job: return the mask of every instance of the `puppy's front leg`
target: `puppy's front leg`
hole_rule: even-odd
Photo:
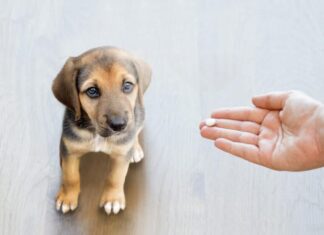
[[[80,191],[80,178],[79,169],[80,155],[69,155],[62,157],[62,184],[56,199],[56,206],[57,210],[61,210],[64,214],[65,213],[71,210],[72,211],[76,209],[78,204],[78,198]]]
[[[112,156],[109,172],[103,194],[102,194],[100,202],[100,207],[104,207],[105,210],[108,215],[112,213],[117,214],[120,210],[124,210],[126,206],[126,203],[124,191],[124,184],[129,165],[129,161],[126,156]]]

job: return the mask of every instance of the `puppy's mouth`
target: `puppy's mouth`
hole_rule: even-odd
[[[113,135],[114,133],[112,130],[108,129],[104,128],[106,129],[101,128],[100,127],[97,131],[98,134],[103,137],[108,137]]]
[[[100,127],[100,125],[97,129],[97,132],[100,136],[105,137],[115,136],[120,135],[124,133],[126,133],[128,128],[126,127],[124,130],[120,131],[115,131],[109,128]]]

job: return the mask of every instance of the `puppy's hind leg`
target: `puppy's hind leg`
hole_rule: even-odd
[[[139,142],[139,136],[138,134],[135,141],[133,155],[130,160],[131,163],[137,163],[141,161],[144,157],[144,153],[142,148]]]

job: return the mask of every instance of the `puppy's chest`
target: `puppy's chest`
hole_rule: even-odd
[[[91,151],[96,152],[103,152],[109,154],[111,154],[113,151],[115,147],[115,146],[112,142],[107,140],[107,139],[102,137],[98,135],[97,134],[93,140],[92,139],[91,147]]]
[[[116,144],[112,141],[100,136],[101,135],[96,135],[93,139],[91,145],[91,151],[94,152],[103,152],[107,154],[126,154],[126,153],[128,150],[128,146],[118,145]]]

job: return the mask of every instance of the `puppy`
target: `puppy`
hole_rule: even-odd
[[[88,152],[102,152],[110,156],[111,162],[104,189],[100,202],[100,207],[104,207],[107,214],[117,214],[120,210],[124,210],[126,206],[124,191],[124,183],[130,162],[139,162],[144,156],[143,151],[139,143],[138,136],[143,127],[144,116],[143,95],[151,81],[151,70],[148,64],[122,50],[111,47],[103,47],[90,50],[79,56],[69,58],[53,82],[52,91],[57,99],[66,106],[64,117],[62,134],[60,144],[60,160],[62,171],[62,183],[56,199],[56,208],[64,213],[75,210],[78,205],[78,198],[80,191],[80,182],[79,167],[80,157]]]

